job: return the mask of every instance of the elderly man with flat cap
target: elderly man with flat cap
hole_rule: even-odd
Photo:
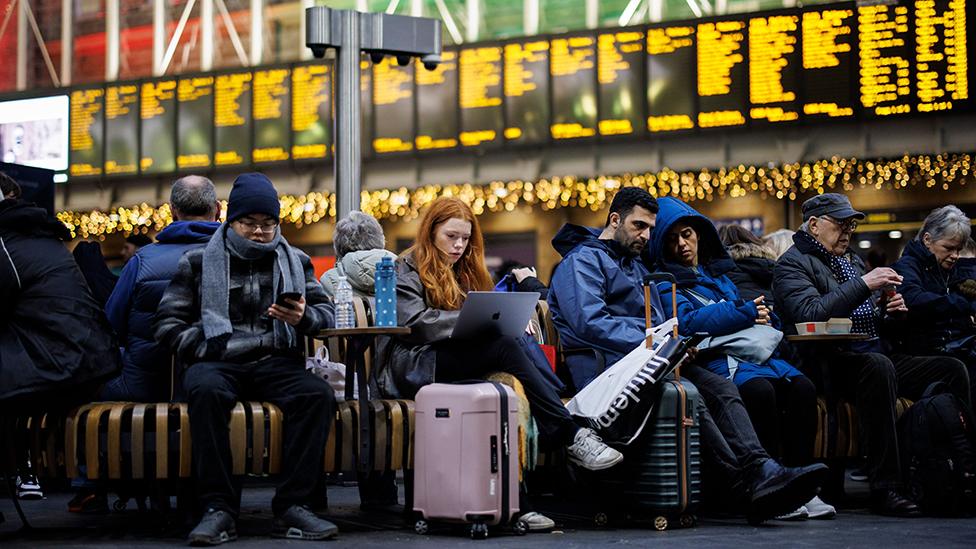
[[[832,347],[818,346],[818,358],[830,367],[829,376],[835,391],[854,402],[866,444],[873,512],[895,516],[919,516],[919,507],[901,492],[895,404],[899,395],[916,401],[931,382],[944,381],[958,397],[968,403],[968,375],[964,364],[952,358],[911,356],[892,352],[890,347],[880,336],[888,325],[904,321],[905,303],[897,288],[903,279],[894,270],[882,266],[865,273],[864,263],[849,250],[852,235],[864,214],[854,209],[846,196],[827,192],[805,201],[802,207],[804,222],[794,237],[794,245],[783,254],[774,270],[774,292],[779,314],[787,331],[793,330],[795,323],[827,320],[834,317],[849,318],[853,324],[852,332],[867,335],[867,340]]]

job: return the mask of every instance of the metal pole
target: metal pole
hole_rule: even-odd
[[[360,80],[361,76],[360,57],[360,37],[359,12],[348,10],[332,12],[341,17],[340,21],[342,44],[338,49],[335,67],[336,84],[335,89],[336,118],[334,136],[335,144],[334,177],[336,188],[336,220],[345,219],[352,211],[359,210],[361,201],[358,191],[361,187],[361,144],[360,140],[361,110]]]
[[[60,81],[63,86],[67,86],[71,84],[72,76],[73,50],[73,0],[62,0],[61,27],[61,71]]]
[[[423,16],[423,0],[411,0],[410,7],[410,15],[415,17],[419,17]]]
[[[540,21],[540,0],[523,0],[523,30],[525,35],[530,36],[538,34]]]
[[[213,68],[214,50],[214,0],[202,0],[201,7],[200,23],[201,35],[201,47],[200,51],[201,59],[201,70],[205,71],[209,71]],[[232,32],[229,28],[227,32]]]
[[[106,58],[105,77],[107,81],[114,81],[118,79],[119,75],[120,33],[119,0],[106,0],[105,8],[106,10]]]
[[[465,33],[466,41],[471,42],[475,42],[478,40],[480,32],[480,0],[466,0],[466,26]]]
[[[586,28],[591,29],[597,28],[599,25],[599,7],[600,3],[599,0],[586,0],[585,7],[585,24]]]
[[[306,29],[307,23],[305,15],[307,8],[315,7],[315,0],[301,0],[301,7],[303,16],[300,19],[300,36],[306,36]],[[305,45],[300,43],[300,59],[307,60],[314,58],[309,48],[303,46]]]
[[[15,9],[17,9],[17,23],[16,78],[16,86],[18,90],[25,90],[27,87],[27,61],[28,39],[28,32],[29,32],[26,12],[28,7],[24,3],[28,0],[19,0]]]
[[[263,57],[263,22],[264,0],[250,0],[250,13],[251,17],[250,26],[250,65],[256,66],[261,64]],[[302,16],[302,20],[306,19]]]
[[[152,18],[153,38],[152,63],[154,76],[161,76],[163,73],[162,62],[166,45],[165,26],[165,0],[153,0],[153,20]]]

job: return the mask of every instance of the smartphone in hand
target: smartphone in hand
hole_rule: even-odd
[[[293,308],[291,304],[286,300],[291,300],[298,301],[303,295],[299,292],[283,292],[276,297],[275,304],[276,304],[282,307],[289,308],[289,309]]]

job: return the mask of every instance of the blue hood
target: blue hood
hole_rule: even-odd
[[[156,237],[156,241],[160,243],[172,244],[177,243],[207,243],[220,226],[220,222],[184,221],[175,221],[163,229]]]
[[[659,210],[648,251],[651,261],[663,270],[674,273],[679,280],[679,286],[683,285],[681,279],[690,276],[692,281],[697,278],[692,269],[667,261],[664,256],[664,245],[666,236],[672,227],[680,221],[687,222],[697,231],[699,240],[698,245],[699,263],[711,276],[720,276],[735,268],[735,263],[721,242],[716,228],[709,219],[681,200],[669,197],[658,199]]]

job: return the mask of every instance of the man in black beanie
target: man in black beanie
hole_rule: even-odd
[[[206,247],[189,251],[181,258],[177,271],[158,308],[154,328],[156,341],[173,350],[184,365],[183,383],[189,407],[195,473],[206,512],[187,540],[192,545],[215,545],[236,539],[236,522],[240,501],[240,492],[232,477],[232,460],[227,427],[231,411],[238,400],[260,400],[276,404],[284,413],[282,481],[271,504],[275,517],[271,536],[318,541],[336,535],[335,525],[314,515],[308,508],[324,456],[324,449],[335,408],[334,392],[325,380],[306,374],[301,347],[303,336],[335,325],[333,306],[315,277],[309,257],[286,242],[279,230],[280,200],[271,182],[261,173],[247,173],[236,178],[229,198],[227,221],[218,229]],[[279,294],[299,292],[299,299],[286,299],[287,307],[276,303]]]

